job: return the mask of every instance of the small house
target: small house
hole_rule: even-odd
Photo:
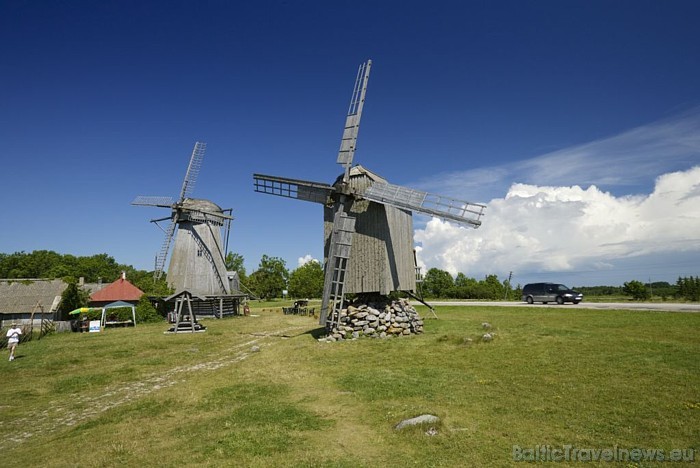
[[[102,307],[117,302],[121,302],[128,303],[132,305],[136,305],[140,299],[145,293],[135,286],[126,279],[126,275],[123,271],[119,279],[99,290],[91,294],[89,303],[90,307]]]

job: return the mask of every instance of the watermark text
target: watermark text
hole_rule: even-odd
[[[581,448],[570,445],[555,446],[549,445],[537,445],[533,447],[522,447],[518,445],[512,445],[512,457],[514,461],[533,462],[680,462],[695,462],[695,449],[691,448],[681,449],[639,448],[623,448],[616,445],[605,448]]]

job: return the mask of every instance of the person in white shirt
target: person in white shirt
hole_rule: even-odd
[[[19,342],[19,338],[22,333],[22,331],[16,323],[12,323],[11,328],[7,331],[6,335],[8,339],[8,346],[10,353],[9,361],[13,361],[15,358],[14,354]]]

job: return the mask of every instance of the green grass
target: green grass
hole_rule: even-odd
[[[252,317],[206,321],[207,333],[164,335],[165,323],[107,330],[101,334],[58,334],[20,345],[16,362],[0,361],[0,449],[5,457],[26,466],[497,466],[512,466],[512,447],[559,446],[569,444],[582,448],[700,448],[700,314],[496,307],[439,307],[439,320],[426,319],[424,335],[396,339],[319,343],[314,336],[320,332],[314,318],[282,315],[272,304],[253,304]],[[427,426],[394,431],[397,422],[428,412],[441,418],[436,435],[426,435]],[[483,343],[481,322],[491,322],[495,340]]]

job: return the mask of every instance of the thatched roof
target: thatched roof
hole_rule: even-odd
[[[37,307],[38,304],[42,306],[45,313],[56,311],[61,299],[61,295],[68,285],[60,279],[0,279],[0,314],[29,314],[34,311],[40,311]]]

